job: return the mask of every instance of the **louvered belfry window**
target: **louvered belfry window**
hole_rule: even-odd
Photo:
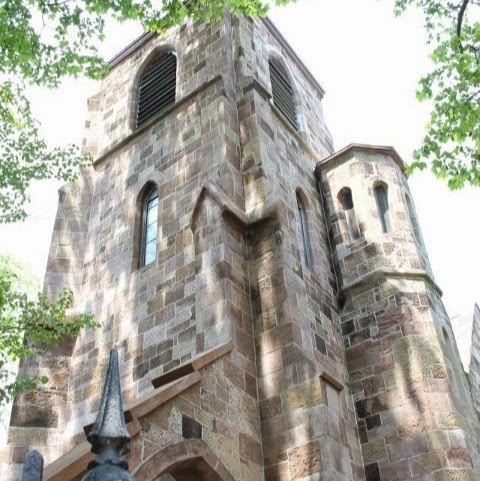
[[[297,120],[293,89],[289,77],[281,66],[274,59],[270,59],[269,62],[270,76],[272,88],[273,103],[281,112],[295,129],[298,130],[298,125]]]
[[[155,57],[147,67],[142,76],[139,88],[138,97],[137,127],[141,125],[156,114],[175,102],[176,80],[176,55],[172,52],[164,52]]]

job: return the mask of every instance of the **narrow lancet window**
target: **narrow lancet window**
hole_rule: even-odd
[[[361,237],[360,230],[355,211],[351,189],[345,186],[340,192],[338,197],[344,211],[347,225],[350,236],[352,240],[356,240]]]
[[[293,87],[287,74],[282,66],[278,62],[270,58],[269,63],[270,77],[272,88],[272,95],[273,103],[285,117],[295,130],[298,130],[298,126]]]
[[[418,244],[422,245],[423,243],[421,232],[417,217],[416,217],[412,202],[408,195],[406,195],[406,200],[408,213],[409,215],[410,221],[414,235],[415,240]]]
[[[310,269],[312,265],[311,248],[310,239],[309,234],[307,217],[305,207],[303,201],[297,193],[297,205],[299,213],[299,225],[301,233],[303,245],[305,266]]]
[[[141,266],[145,266],[153,262],[156,258],[157,237],[158,221],[158,189],[155,187],[148,191],[148,192],[143,205],[143,219],[141,259]]]
[[[374,194],[377,206],[378,213],[380,220],[383,232],[387,233],[391,231],[391,223],[389,209],[388,197],[387,186],[384,184],[378,184],[374,189]]]
[[[141,125],[167,107],[175,103],[176,87],[176,70],[177,62],[175,53],[171,52],[163,52],[155,57],[148,65],[145,70],[140,81],[138,93],[137,127]]]

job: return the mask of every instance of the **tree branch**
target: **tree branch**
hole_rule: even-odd
[[[462,4],[459,11],[457,19],[457,28],[456,32],[458,37],[460,38],[461,34],[463,21],[466,9],[470,0],[463,0]],[[463,53],[463,47],[461,41],[460,42],[460,49]]]

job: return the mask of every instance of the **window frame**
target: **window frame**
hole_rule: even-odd
[[[148,123],[152,119],[176,103],[177,87],[177,75],[178,61],[176,52],[170,48],[166,50],[156,51],[145,63],[136,83],[135,93],[136,97],[136,105],[134,115],[134,128],[137,129]],[[167,79],[166,83],[161,90],[150,92],[144,92],[144,96],[156,98],[157,100],[163,96],[167,98],[164,104],[161,104],[161,108],[157,108],[153,100],[147,105],[146,112],[153,110],[150,113],[141,115],[142,99],[142,90],[145,86],[150,84],[155,85],[162,75]],[[159,61],[163,56],[171,56],[175,60],[170,70],[160,70],[150,79],[144,84],[145,76],[149,74],[149,70],[155,62]],[[169,75],[173,77],[170,80],[168,77]]]
[[[391,233],[392,227],[390,212],[390,207],[388,199],[388,186],[382,182],[375,185],[373,191],[376,203],[378,213],[383,234]]]
[[[297,208],[299,215],[299,224],[303,247],[304,255],[303,254],[305,266],[309,269],[312,269],[313,263],[311,248],[311,241],[308,228],[308,218],[304,202],[300,194],[297,192],[296,196],[297,204]]]
[[[142,226],[140,252],[140,267],[144,267],[149,265],[155,261],[157,256],[158,230],[158,216],[159,194],[157,186],[153,186],[147,190],[142,203]],[[154,257],[147,262],[147,244],[153,243],[154,241],[155,249]],[[148,227],[153,224],[155,224],[155,230],[154,228],[155,236],[149,240],[147,238],[147,233]],[[153,221],[149,223],[150,215],[151,211],[156,207],[157,212],[156,217]],[[149,206],[153,201],[157,201],[155,205]]]
[[[269,76],[271,87],[271,100],[276,109],[281,113],[283,117],[297,133],[300,129],[298,118],[298,109],[297,109],[294,86],[291,80],[291,77],[283,64],[274,57],[271,56],[268,61],[269,65]],[[282,92],[284,102],[280,102],[280,96],[278,90],[275,86],[277,82],[285,88]]]
[[[337,197],[344,212],[348,231],[351,239],[353,241],[360,239],[362,236],[359,225],[355,210],[355,205],[353,199],[353,195],[352,191],[350,187],[343,187],[339,192]]]

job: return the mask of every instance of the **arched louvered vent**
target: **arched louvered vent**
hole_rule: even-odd
[[[272,88],[273,103],[282,113],[293,127],[298,131],[298,126],[296,112],[293,90],[289,77],[281,66],[274,60],[271,59],[269,61],[270,76]]]
[[[154,58],[144,71],[139,87],[138,98],[137,127],[141,125],[156,114],[175,102],[176,80],[176,55],[172,52],[165,52]]]

